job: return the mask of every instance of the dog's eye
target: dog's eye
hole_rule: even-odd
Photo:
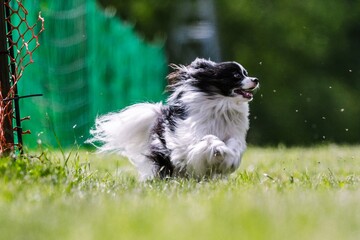
[[[240,78],[238,79],[242,78],[242,75],[240,73],[236,72],[234,74],[234,78]]]

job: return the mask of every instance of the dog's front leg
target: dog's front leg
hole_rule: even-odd
[[[241,144],[241,142],[237,140],[232,138],[224,142],[217,137],[213,135],[206,135],[198,143],[189,146],[189,149],[187,157],[187,169],[190,175],[191,174],[199,177],[213,173],[226,173],[235,171],[239,167],[241,160],[242,154],[246,148],[245,144]]]
[[[236,170],[239,166],[241,162],[242,155],[246,148],[246,144],[245,141],[241,142],[240,140],[232,138],[231,138],[225,142],[228,149],[228,153],[224,156],[224,160],[221,165],[221,168],[223,172],[232,172]]]
[[[187,171],[191,174],[200,177],[206,175],[210,172],[224,172],[219,168],[226,168],[228,164],[226,159],[230,158],[231,160],[234,153],[226,145],[226,144],[217,137],[213,135],[206,135],[198,142],[194,144],[189,146],[187,157]]]

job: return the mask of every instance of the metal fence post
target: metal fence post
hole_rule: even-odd
[[[22,132],[21,119],[19,102],[19,98],[16,80],[17,82],[17,75],[15,62],[12,61],[10,65],[11,74],[12,78],[12,83],[14,91],[14,103],[15,117],[16,127],[15,129],[17,133],[17,143],[20,154],[23,154],[23,147]],[[11,27],[10,20],[11,22],[10,15],[10,11],[9,7],[5,7],[5,15],[8,20],[7,23],[7,28],[9,32],[8,36],[7,37],[11,43],[12,42],[13,42]],[[14,46],[10,44],[9,53],[12,59],[15,59],[14,50]],[[5,0],[6,3],[9,4],[9,0]]]
[[[9,75],[9,68],[7,43],[6,26],[5,13],[5,9],[4,0],[0,0],[0,83],[1,93],[3,98],[7,97],[10,90],[11,86]],[[12,123],[12,113],[8,118],[4,118],[4,120],[1,127],[4,134],[6,145],[13,145],[14,141],[14,137]],[[12,102],[2,102],[1,106],[4,106],[4,109],[1,109],[1,113],[12,112]],[[11,149],[7,146],[1,146],[5,150],[2,154],[10,153]],[[0,101],[4,101],[1,98]]]

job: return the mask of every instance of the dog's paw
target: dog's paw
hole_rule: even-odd
[[[239,166],[240,164],[241,156],[237,156],[232,152],[231,152],[227,154],[224,159],[220,165],[220,171],[223,173],[227,173],[235,171]]]
[[[236,152],[227,146],[227,144],[214,135],[206,135],[196,144],[192,146],[189,150],[188,157],[188,165],[187,170],[192,174],[196,176],[200,176],[216,174],[229,173],[234,171],[239,165],[239,156],[237,156]]]
[[[206,142],[207,150],[207,159],[209,164],[213,164],[223,162],[228,152],[228,148],[227,148],[226,144],[217,137],[213,135],[207,135],[203,137],[201,141]]]
[[[213,167],[214,172],[223,173],[227,173],[235,171],[239,166],[241,156],[237,156],[240,154],[237,154],[225,143],[215,136],[213,135],[208,135],[203,138],[203,141],[207,141],[208,150],[207,155],[208,164]]]

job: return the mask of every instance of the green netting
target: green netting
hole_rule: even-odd
[[[57,137],[63,146],[69,146],[76,141],[81,144],[87,137],[89,129],[93,124],[96,116],[103,113],[120,109],[127,105],[142,101],[160,101],[165,84],[166,60],[162,44],[148,44],[136,35],[131,25],[125,24],[112,14],[101,9],[94,0],[68,0],[64,1],[50,0],[42,0],[40,1],[22,1],[35,20],[40,10],[45,20],[45,30],[41,36],[40,41],[41,45],[34,56],[35,64],[27,68],[19,84],[20,94],[44,93],[44,97],[38,98],[25,99],[21,101],[22,116],[30,115],[32,119],[23,123],[25,129],[30,129],[33,133],[24,137],[25,144],[30,147],[35,146],[40,139],[45,144],[56,145]]]

